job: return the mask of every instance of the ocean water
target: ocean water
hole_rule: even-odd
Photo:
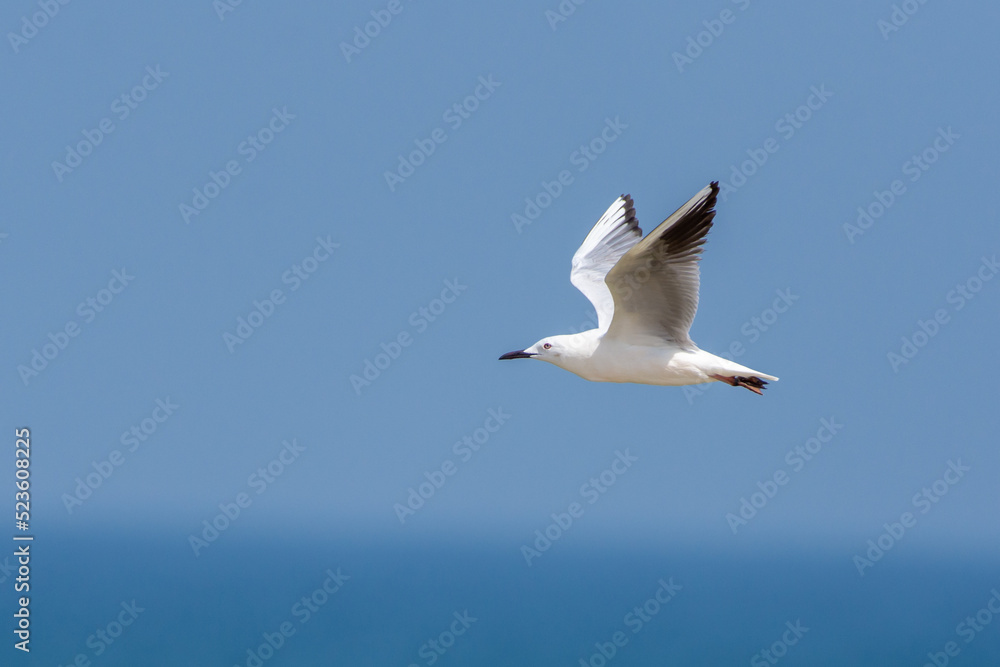
[[[940,665],[1000,665],[1000,618],[957,635],[956,626],[985,608],[1000,580],[996,563],[890,552],[861,578],[846,553],[785,552],[755,558],[715,551],[628,548],[605,544],[586,549],[557,543],[528,567],[516,544],[466,541],[400,543],[310,534],[226,535],[196,558],[187,543],[132,531],[68,535],[34,543],[31,655],[7,648],[3,664],[74,665],[400,665],[483,666],[622,665],[924,665],[936,651]],[[956,642],[957,656],[943,654],[948,641]]]

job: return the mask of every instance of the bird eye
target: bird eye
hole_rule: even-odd
[[[545,343],[543,346],[544,349],[551,349],[552,345],[549,343]]]

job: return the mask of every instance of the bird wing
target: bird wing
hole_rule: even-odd
[[[715,214],[714,208],[719,190],[718,183],[712,182],[659,225],[640,242],[632,246],[607,274],[605,280],[613,297],[613,320],[607,332],[608,336],[624,340],[652,336],[659,337],[685,348],[695,347],[688,334],[697,310],[699,286],[699,262],[701,251]]]
[[[606,277],[610,271],[619,261],[643,236],[637,222],[632,199],[629,195],[621,195],[599,219],[573,257],[570,280],[588,299],[597,311],[600,332],[606,332],[612,321],[615,305]]]

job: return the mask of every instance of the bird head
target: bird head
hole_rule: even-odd
[[[571,341],[572,335],[560,335],[544,338],[527,348],[506,353],[499,358],[500,360],[532,358],[548,362],[563,368],[566,357],[572,354],[578,346]]]

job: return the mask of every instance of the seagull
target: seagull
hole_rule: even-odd
[[[572,258],[570,281],[590,300],[597,312],[598,328],[579,333],[546,337],[529,347],[501,355],[500,360],[529,358],[546,361],[590,381],[678,386],[720,381],[761,395],[768,381],[779,379],[699,349],[688,334],[697,310],[699,285],[699,260],[707,232],[712,227],[719,184],[712,182],[643,238],[630,195],[621,195],[600,218]]]

